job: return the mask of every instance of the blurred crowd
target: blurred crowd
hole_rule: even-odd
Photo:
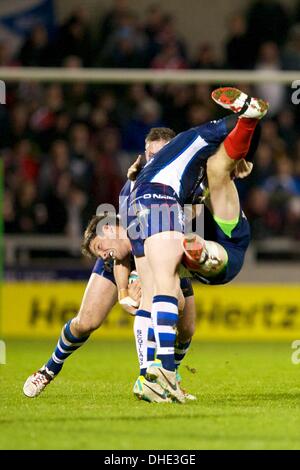
[[[119,191],[126,177],[127,168],[138,154],[143,152],[144,138],[151,127],[168,126],[178,132],[221,116],[220,112],[211,101],[210,94],[213,85],[164,85],[98,86],[79,83],[69,85],[28,83],[8,85],[6,106],[0,108],[0,149],[5,171],[4,205],[4,224],[6,233],[42,233],[80,235],[90,216],[101,202],[109,202],[117,206]],[[143,18],[138,18],[126,0],[117,0],[100,21],[96,33],[92,29],[87,12],[83,7],[75,11],[50,39],[43,25],[35,26],[16,54],[11,55],[7,44],[0,42],[0,66],[62,66],[70,68],[91,67],[138,67],[158,69],[214,69],[222,68],[267,70],[300,69],[300,6],[291,14],[278,1],[262,0],[254,2],[248,10],[231,17],[222,62],[218,58],[213,46],[209,41],[200,44],[194,57],[176,27],[176,19],[158,4],[151,5]],[[269,236],[287,236],[300,239],[300,116],[299,107],[291,102],[292,90],[280,84],[261,84],[254,87],[242,84],[244,90],[267,99],[270,103],[270,112],[262,124],[260,144],[255,156],[253,174],[239,186],[242,201],[253,227],[253,236],[259,239]]]

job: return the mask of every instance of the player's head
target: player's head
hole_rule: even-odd
[[[90,221],[86,230],[85,231],[82,246],[82,252],[85,256],[94,257],[100,257],[104,260],[112,259],[121,260],[125,258],[131,251],[130,243],[127,237],[126,232],[119,223],[119,219],[114,216],[111,217],[106,215],[97,216],[96,214]]]
[[[172,129],[163,127],[156,128],[152,128],[146,137],[145,142],[145,155],[147,162],[163,147],[174,138],[176,134]]]

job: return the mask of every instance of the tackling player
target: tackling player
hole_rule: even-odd
[[[78,315],[66,323],[63,328],[56,347],[48,361],[36,372],[28,377],[23,388],[24,394],[28,397],[37,397],[45,388],[60,372],[66,360],[87,341],[91,333],[100,327],[117,301],[118,295],[113,268],[113,260],[107,263],[98,258],[95,265],[84,294]],[[176,348],[176,363],[177,369],[188,351],[195,328],[195,322],[196,314],[193,290],[190,279],[184,277],[181,281],[181,286],[185,300],[184,309],[178,325]],[[134,328],[138,358],[140,366],[140,376],[144,375],[149,364],[154,360],[155,344],[151,319],[143,314],[140,309],[134,319]],[[146,138],[145,156],[147,161],[155,155],[160,147],[169,142],[176,134],[169,128],[153,128]],[[140,282],[134,282],[128,286],[128,296],[138,304],[140,299]],[[132,183],[129,179],[123,188],[120,195],[125,198],[129,196]],[[134,393],[144,399],[140,389],[141,378],[134,387]],[[92,233],[89,227],[85,234],[86,242]],[[133,165],[129,173],[131,177],[135,171],[137,165]],[[148,394],[145,398],[156,399],[152,397],[148,389]],[[187,398],[194,399],[192,395],[186,394]],[[139,156],[138,162],[142,161]]]

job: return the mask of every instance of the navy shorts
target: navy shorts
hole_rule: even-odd
[[[105,262],[100,257],[96,262],[93,269],[92,273],[95,273],[101,276],[110,281],[114,284],[116,285],[116,284],[113,271],[113,262]]]
[[[227,236],[215,221],[211,215],[205,218],[205,239],[217,242],[225,248],[228,256],[228,262],[226,268],[219,274],[215,277],[211,278],[206,278],[197,273],[192,273],[193,277],[206,284],[213,285],[227,284],[237,276],[243,266],[245,254],[250,242],[250,228],[249,223],[242,211],[241,211],[238,223],[232,232],[231,237]]]
[[[170,231],[178,231],[183,233],[184,229],[184,217],[183,210],[173,189],[169,186],[157,183],[148,183],[140,186],[131,193],[128,214],[128,227],[127,232],[131,243],[133,255],[137,257],[144,256],[144,244],[145,240],[155,234]]]

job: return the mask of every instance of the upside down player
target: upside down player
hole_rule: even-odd
[[[179,286],[178,267],[184,254],[190,261],[198,263],[201,277],[211,283],[227,283],[238,273],[241,268],[250,237],[248,223],[241,210],[237,191],[231,174],[248,153],[252,137],[259,119],[266,114],[268,107],[266,102],[248,96],[236,89],[226,88],[217,90],[212,95],[213,99],[224,107],[240,114],[234,129],[229,134],[222,120],[191,129],[179,135],[161,149],[154,159],[144,167],[138,176],[130,200],[129,210],[134,214],[133,220],[143,234],[138,238],[132,233],[129,225],[128,232],[142,286],[142,299],[148,299],[147,309],[151,309],[151,315],[157,347],[157,357],[161,362],[161,366],[153,365],[147,368],[147,377],[149,383],[156,383],[161,395],[167,391],[167,397],[179,402],[185,402],[184,396],[176,382],[174,355],[175,334],[174,329],[178,320],[178,298]],[[199,168],[206,162],[209,193],[208,207],[211,217],[211,223],[215,225],[216,238],[210,243],[197,239],[189,246],[189,240],[183,237],[182,208],[194,191]],[[120,226],[104,225],[93,241],[93,249],[98,255],[105,256],[113,250],[117,254],[124,241],[120,239],[127,232]],[[177,218],[167,229],[156,223],[151,225],[151,212],[158,199],[163,200],[165,204],[177,211]],[[151,308],[149,298],[153,295]]]
[[[48,361],[36,372],[28,377],[23,388],[24,394],[29,397],[37,397],[45,388],[60,372],[66,360],[87,341],[92,332],[100,327],[117,301],[118,294],[113,269],[113,259],[110,263],[106,263],[101,259],[97,259],[84,294],[78,315],[67,322],[64,326],[56,347]],[[181,282],[181,286],[185,300],[184,310],[179,322],[177,330],[176,353],[176,363],[177,369],[184,358],[190,344],[195,328],[195,321],[196,313],[192,287],[190,279],[184,277]],[[134,328],[141,375],[145,374],[146,368],[154,359],[155,344],[151,324],[148,317],[143,316],[143,312],[139,311],[134,320]],[[173,130],[165,128],[154,128],[149,132],[145,143],[146,147],[145,151],[146,161],[153,157],[161,146],[169,142],[175,135]],[[128,296],[138,303],[140,299],[140,282],[135,282],[128,286]],[[131,181],[127,181],[121,193],[124,197],[129,196]],[[137,336],[140,331],[144,337],[143,344]],[[193,399],[192,395],[186,394],[187,398]],[[89,239],[89,231],[84,235]],[[139,390],[139,397],[142,398]]]

